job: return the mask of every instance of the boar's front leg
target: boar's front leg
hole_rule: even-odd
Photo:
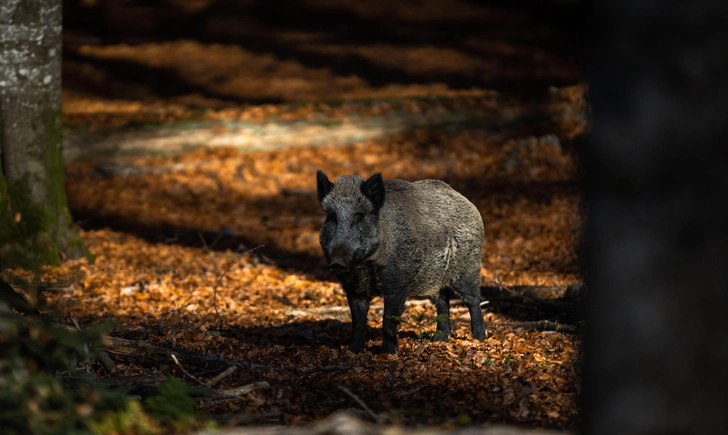
[[[384,295],[383,341],[381,353],[397,353],[398,345],[398,326],[401,321],[401,316],[404,312],[407,293],[403,288],[401,291],[394,291]]]
[[[352,340],[349,348],[353,353],[358,353],[364,350],[366,346],[367,322],[367,317],[370,305],[370,298],[365,294],[354,291],[348,291],[346,292],[352,320]]]

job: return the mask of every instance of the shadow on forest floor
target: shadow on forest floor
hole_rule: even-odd
[[[271,56],[279,61],[292,61],[310,71],[329,70],[337,77],[359,76],[370,87],[380,87],[393,84],[420,84],[443,83],[451,89],[490,88],[522,94],[541,92],[549,86],[563,86],[578,82],[580,73],[577,60],[581,10],[578,2],[519,0],[461,1],[431,0],[426,7],[403,4],[371,3],[366,8],[355,2],[314,2],[305,0],[255,1],[210,0],[193,7],[182,2],[163,1],[141,4],[132,1],[100,0],[90,7],[80,0],[65,0],[64,4],[65,58],[105,71],[110,80],[92,87],[83,69],[70,64],[64,71],[64,86],[110,98],[128,98],[135,95],[164,97],[192,93],[238,104],[280,102],[276,97],[258,97],[235,91],[215,91],[215,80],[223,80],[224,72],[218,71],[217,78],[201,85],[195,76],[183,76],[173,69],[129,59],[122,60],[90,55],[77,47],[85,46],[190,40],[209,45],[220,44],[235,45],[257,56]],[[263,75],[276,75],[276,70],[260,70]]]

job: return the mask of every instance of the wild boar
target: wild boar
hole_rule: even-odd
[[[428,297],[436,306],[438,318],[434,341],[448,341],[451,335],[449,312],[450,297],[455,293],[467,304],[471,318],[472,337],[483,342],[487,333],[480,306],[480,272],[484,233],[481,215],[474,205],[444,182],[433,180],[410,182],[395,179],[384,181],[379,172],[366,179],[359,176],[340,176],[334,185],[320,169],[317,173],[317,191],[319,203],[327,215],[320,234],[320,242],[330,271],[336,274],[347,296],[353,327],[350,350],[357,353],[366,347],[367,313],[373,296],[382,296],[384,303],[383,336],[382,353],[396,353],[398,346],[397,329],[408,297]]]

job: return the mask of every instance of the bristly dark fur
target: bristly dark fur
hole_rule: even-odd
[[[412,183],[401,180],[384,181],[378,172],[367,179],[357,176],[342,176],[333,184],[322,171],[317,171],[317,189],[319,202],[328,215],[320,233],[320,243],[329,266],[341,282],[350,306],[353,326],[351,350],[358,353],[366,347],[367,312],[372,298],[380,294],[384,298],[383,353],[397,352],[397,326],[408,296],[429,297],[436,306],[439,318],[435,340],[446,341],[450,338],[449,299],[454,294],[460,295],[468,306],[471,316],[471,331],[475,339],[483,340],[486,334],[480,303],[480,270],[482,257],[483,229],[482,219],[476,207],[460,194],[441,181],[425,180]]]

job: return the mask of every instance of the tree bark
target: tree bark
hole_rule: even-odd
[[[16,265],[31,267],[40,264],[59,264],[60,252],[70,259],[90,255],[79,236],[67,208],[63,182],[63,170],[61,156],[61,83],[60,73],[61,51],[61,0],[3,0],[0,6],[0,268]]]
[[[728,434],[728,245],[728,25],[728,3],[723,0],[668,1],[596,0],[590,3],[590,89],[593,106],[593,134],[585,153],[588,221],[587,230],[588,261],[587,328],[585,341],[584,434]]]

